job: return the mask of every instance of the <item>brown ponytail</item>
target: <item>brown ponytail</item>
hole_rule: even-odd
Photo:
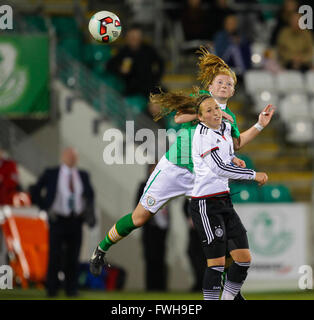
[[[154,121],[157,121],[175,111],[178,113],[189,114],[194,114],[198,113],[199,106],[200,100],[204,101],[204,96],[199,94],[200,89],[198,87],[194,87],[191,96],[181,92],[176,93],[168,92],[169,93],[162,92],[158,94],[150,94],[150,103],[156,104],[160,107],[160,111],[154,117]],[[207,97],[210,95],[205,95]]]

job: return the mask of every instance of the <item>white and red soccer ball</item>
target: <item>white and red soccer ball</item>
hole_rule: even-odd
[[[120,19],[114,13],[107,11],[100,11],[92,16],[89,22],[89,31],[94,39],[99,42],[108,43],[115,41],[119,36],[121,32],[121,26]]]

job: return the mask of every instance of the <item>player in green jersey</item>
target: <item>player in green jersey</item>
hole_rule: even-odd
[[[222,110],[231,115],[234,121],[232,128],[232,133],[235,151],[240,149],[254,139],[269,123],[276,109],[271,105],[266,106],[259,115],[257,123],[247,130],[241,133],[239,131],[236,125],[236,119],[234,115],[227,106],[228,101],[234,94],[237,81],[236,75],[226,63],[219,57],[211,53],[202,46],[198,52],[200,54],[198,66],[199,67],[198,76],[198,80],[200,80],[205,88],[210,92],[222,109]]]

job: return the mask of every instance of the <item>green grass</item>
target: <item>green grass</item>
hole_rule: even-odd
[[[81,290],[79,297],[71,299],[80,300],[203,300],[202,293],[169,292],[165,293],[155,292],[146,292],[142,291],[138,292],[131,292],[127,291],[113,292],[93,291]],[[290,292],[246,293],[244,295],[247,300],[314,300],[314,290],[300,291],[295,292]],[[0,290],[0,300],[43,300],[47,299],[46,294],[44,290],[34,289],[22,290],[24,289],[15,289],[11,290]],[[59,295],[56,299],[62,300],[69,299],[61,290]]]

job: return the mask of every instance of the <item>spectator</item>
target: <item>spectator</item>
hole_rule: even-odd
[[[271,72],[275,74],[280,72],[282,69],[276,57],[276,53],[274,49],[270,48],[269,48],[265,50],[263,56],[263,68],[266,70]]]
[[[214,35],[218,32],[223,29],[223,22],[228,15],[232,15],[235,14],[235,11],[229,7],[227,0],[215,0],[210,9],[210,17],[208,22],[209,24],[209,28],[211,36],[210,39],[212,39]]]
[[[125,90],[124,94],[127,96],[134,95],[142,95],[147,98],[151,90],[160,85],[160,81],[164,70],[164,62],[154,47],[143,42],[143,31],[139,25],[134,25],[127,31],[125,40],[127,44],[119,50],[116,56],[110,59],[107,64],[107,70],[117,75],[123,79],[125,83]]]
[[[209,14],[208,10],[202,7],[202,0],[186,0],[185,6],[182,11],[181,19],[180,19],[182,26],[185,40],[189,41],[192,40],[206,40],[210,39],[210,31],[208,26]]]
[[[249,43],[244,36],[239,33],[238,28],[238,20],[236,15],[228,15],[224,21],[224,29],[217,33],[214,38],[214,44],[215,50],[217,55],[223,59],[229,66],[234,68],[238,76],[242,76],[245,71],[251,67],[251,51]]]
[[[304,71],[308,70],[312,65],[313,49],[313,38],[312,33],[308,30],[304,30],[300,29],[299,24],[300,14],[295,13],[291,16],[289,25],[281,30],[278,36],[277,47],[278,60],[283,68]]]
[[[145,266],[145,282],[147,291],[167,291],[167,277],[166,252],[166,241],[169,228],[169,210],[168,206],[164,206],[143,226],[142,241],[144,250]],[[146,180],[140,184],[137,195],[136,204],[139,202],[144,190],[146,184]],[[148,166],[148,178],[153,171],[156,165],[154,164]]]
[[[292,14],[298,12],[298,10],[299,4],[297,0],[285,0],[282,5],[282,6],[278,12],[276,19],[276,24],[271,35],[270,42],[270,46],[275,46],[277,42],[277,39],[278,35],[282,28],[288,27]]]
[[[78,293],[78,284],[79,256],[82,238],[82,224],[85,220],[90,227],[95,226],[94,203],[94,192],[90,182],[89,176],[86,171],[80,170],[76,167],[78,156],[74,149],[70,148],[66,148],[63,152],[61,158],[62,164],[54,168],[46,169],[36,184],[31,189],[32,201],[42,209],[47,211],[49,219],[49,253],[48,272],[46,282],[48,296],[52,297],[57,295],[58,287],[58,272],[62,270],[65,275],[65,291],[68,296],[76,296]]]
[[[4,204],[11,205],[12,203],[13,198],[14,194],[19,190],[18,183],[18,173],[16,163],[12,160],[5,157],[5,153],[4,150],[0,149],[0,205],[6,205]]]

